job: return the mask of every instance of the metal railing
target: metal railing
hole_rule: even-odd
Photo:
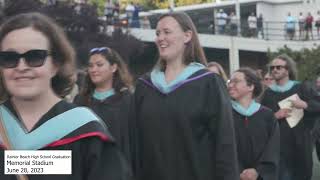
[[[229,20],[223,27],[216,24],[208,18],[192,18],[194,23],[197,27],[198,33],[205,34],[210,34],[221,35],[242,37],[249,38],[254,38],[268,40],[280,40],[301,41],[320,40],[320,28],[315,27],[315,23],[313,23],[312,28],[307,31],[304,24],[301,28],[298,22],[294,23],[294,29],[288,32],[287,26],[287,22],[281,21],[263,21],[261,26],[257,25],[257,27],[253,29],[249,27],[247,20],[243,19],[239,22],[231,24]],[[151,28],[156,28],[156,18],[153,19],[150,19],[151,23]],[[126,28],[130,28],[130,23],[121,23],[126,25],[119,25]],[[121,22],[126,22],[127,18],[123,18]],[[140,23],[142,24],[142,19],[140,19]]]
[[[196,19],[194,23],[195,23],[198,29],[198,33],[209,34],[223,35],[244,37],[251,38],[256,38],[268,40],[284,40],[301,41],[316,40],[320,40],[320,28],[315,27],[315,23],[313,23],[312,28],[307,30],[305,27],[305,25],[299,26],[299,23],[294,23],[294,29],[287,29],[287,22],[281,21],[263,21],[262,26],[258,26],[255,28],[250,28],[248,24],[245,20],[240,23],[228,23],[223,26],[215,24],[213,25],[212,21],[207,25],[204,23],[198,23]],[[204,27],[207,26],[207,28]]]

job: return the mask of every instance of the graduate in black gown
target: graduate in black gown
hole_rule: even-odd
[[[280,180],[284,180],[288,179],[293,180],[307,180],[311,179],[312,173],[312,147],[311,130],[315,119],[309,114],[320,108],[313,102],[315,101],[302,83],[295,81],[296,77],[296,64],[290,57],[284,54],[277,57],[270,63],[270,72],[275,81],[275,84],[271,85],[265,92],[262,98],[261,104],[265,105],[274,111],[276,119],[277,119],[280,127],[280,174]],[[304,113],[303,117],[297,125],[291,128],[288,123],[286,118],[290,116],[290,109],[280,109],[278,103],[282,100],[294,94],[300,96],[295,100],[291,100],[292,107],[299,109],[303,109]]]
[[[88,72],[86,78],[85,86],[80,94],[75,98],[74,103],[79,105],[88,106],[104,121],[115,139],[118,146],[126,156],[129,161],[130,159],[129,132],[129,110],[131,98],[132,79],[130,74],[126,65],[118,53],[113,49],[106,47],[91,48],[88,66]]]
[[[27,13],[18,15],[8,19],[0,28],[0,61],[1,79],[0,89],[3,90],[1,99],[6,101],[0,105],[1,123],[5,130],[1,132],[0,151],[0,180],[12,180],[16,179],[15,175],[4,175],[4,149],[10,148],[16,150],[72,150],[72,175],[28,175],[29,180],[109,180],[130,179],[131,173],[127,163],[116,146],[113,139],[105,125],[91,110],[83,107],[77,107],[61,99],[73,85],[71,78],[74,71],[74,51],[64,34],[63,30],[50,19],[38,13]],[[4,141],[7,138],[9,143]]]
[[[240,180],[277,180],[278,178],[279,163],[280,157],[280,136],[278,124],[271,110],[256,102],[255,98],[256,98],[262,93],[262,86],[261,81],[252,69],[248,68],[241,68],[233,73],[229,82],[228,83],[228,90],[232,99],[233,115],[236,133],[238,157],[239,162]]]
[[[137,83],[134,97],[137,137],[137,166],[138,179],[143,180],[234,180],[240,178],[237,168],[236,145],[230,100],[225,85],[220,76],[205,69],[206,59],[199,42],[196,29],[190,17],[184,13],[170,13],[161,16],[157,24],[155,41],[158,48],[160,58],[158,63],[152,71],[139,79]]]
[[[317,111],[311,115],[315,118],[315,124],[312,130],[312,134],[314,142],[315,142],[315,146],[318,159],[320,162],[320,108]],[[310,90],[313,95],[312,97],[316,100],[314,103],[317,103],[319,108],[320,106],[320,76],[319,74],[315,81],[311,81],[310,86]]]

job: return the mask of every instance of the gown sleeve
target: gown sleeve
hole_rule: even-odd
[[[209,126],[210,130],[213,135],[213,146],[214,152],[213,159],[215,179],[224,180],[235,180],[239,179],[239,171],[237,165],[237,153],[236,146],[235,133],[232,113],[231,102],[226,90],[226,86],[222,79],[218,76],[214,75],[209,89],[210,89],[208,101],[209,105],[207,106],[209,111],[213,111],[213,118],[210,119]]]
[[[305,101],[308,105],[308,107],[304,110],[311,113],[320,113],[320,102],[318,97],[317,99],[317,93],[315,89],[312,87],[315,86],[311,83],[313,82],[305,82],[303,83],[302,84],[300,88],[299,95],[300,97],[301,95],[301,99]]]
[[[137,113],[139,111],[138,107],[140,107],[140,105],[142,97],[140,93],[143,89],[142,84],[139,80],[136,85],[136,87],[135,91],[131,97],[130,103],[129,114],[130,119],[128,124],[129,128],[128,132],[129,136],[130,147],[131,165],[134,176],[135,177],[139,177],[140,169],[139,170],[140,164],[139,150],[138,148],[139,144],[138,137],[137,118],[138,120]]]
[[[87,180],[129,180],[133,179],[131,169],[124,157],[115,145],[116,144],[104,142],[97,138],[87,138],[87,142],[83,144],[84,146],[82,153],[86,163],[85,169],[86,175],[85,174]]]
[[[260,177],[265,180],[271,179],[275,180],[278,179],[279,166],[280,152],[280,135],[279,126],[272,112],[270,110],[270,117],[268,117],[269,120],[273,122],[271,127],[270,130],[269,139],[266,144],[263,152],[256,168],[257,171]]]

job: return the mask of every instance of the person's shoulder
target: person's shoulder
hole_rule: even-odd
[[[140,76],[137,80],[137,85],[141,84],[142,83],[151,83],[151,72],[148,72]]]
[[[130,90],[126,88],[127,89],[122,89],[114,98],[115,102],[120,101],[118,102],[126,103],[130,102],[131,99],[133,95],[133,92]]]
[[[206,69],[202,69],[200,70],[199,70],[192,74],[188,79],[188,81],[200,80],[207,81],[215,81],[221,77],[217,74]]]
[[[73,101],[73,104],[80,105],[85,105],[85,97],[83,95],[79,94],[77,95],[76,95]]]

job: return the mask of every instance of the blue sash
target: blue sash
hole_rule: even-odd
[[[194,73],[200,70],[205,68],[205,66],[199,63],[197,63],[193,62],[188,65],[174,80],[169,83],[167,83],[165,79],[165,75],[163,71],[162,71],[158,68],[153,69],[150,76],[151,76],[151,80],[154,86],[161,92],[165,94],[167,94],[173,91],[177,86],[185,81]]]
[[[281,86],[280,86],[276,84],[275,83],[270,86],[270,89],[275,92],[285,92],[291,89],[294,85],[299,84],[299,83],[300,82],[296,81],[289,80],[285,85]]]
[[[261,105],[261,104],[258,103],[254,100],[253,99],[248,108],[243,107],[241,104],[236,101],[231,101],[233,109],[242,115],[248,117],[252,115],[258,111],[260,109]]]
[[[80,127],[88,123],[93,121],[97,121],[105,127],[104,123],[101,122],[103,121],[89,109],[84,107],[79,107],[71,109],[52,118],[31,132],[26,132],[18,120],[4,105],[0,105],[0,109],[4,126],[6,129],[8,138],[13,150],[35,150],[40,149],[53,142],[59,140]]]
[[[92,94],[93,98],[94,98],[98,100],[103,100],[115,94],[115,92],[113,88],[112,89],[102,92],[94,91],[93,96]]]

